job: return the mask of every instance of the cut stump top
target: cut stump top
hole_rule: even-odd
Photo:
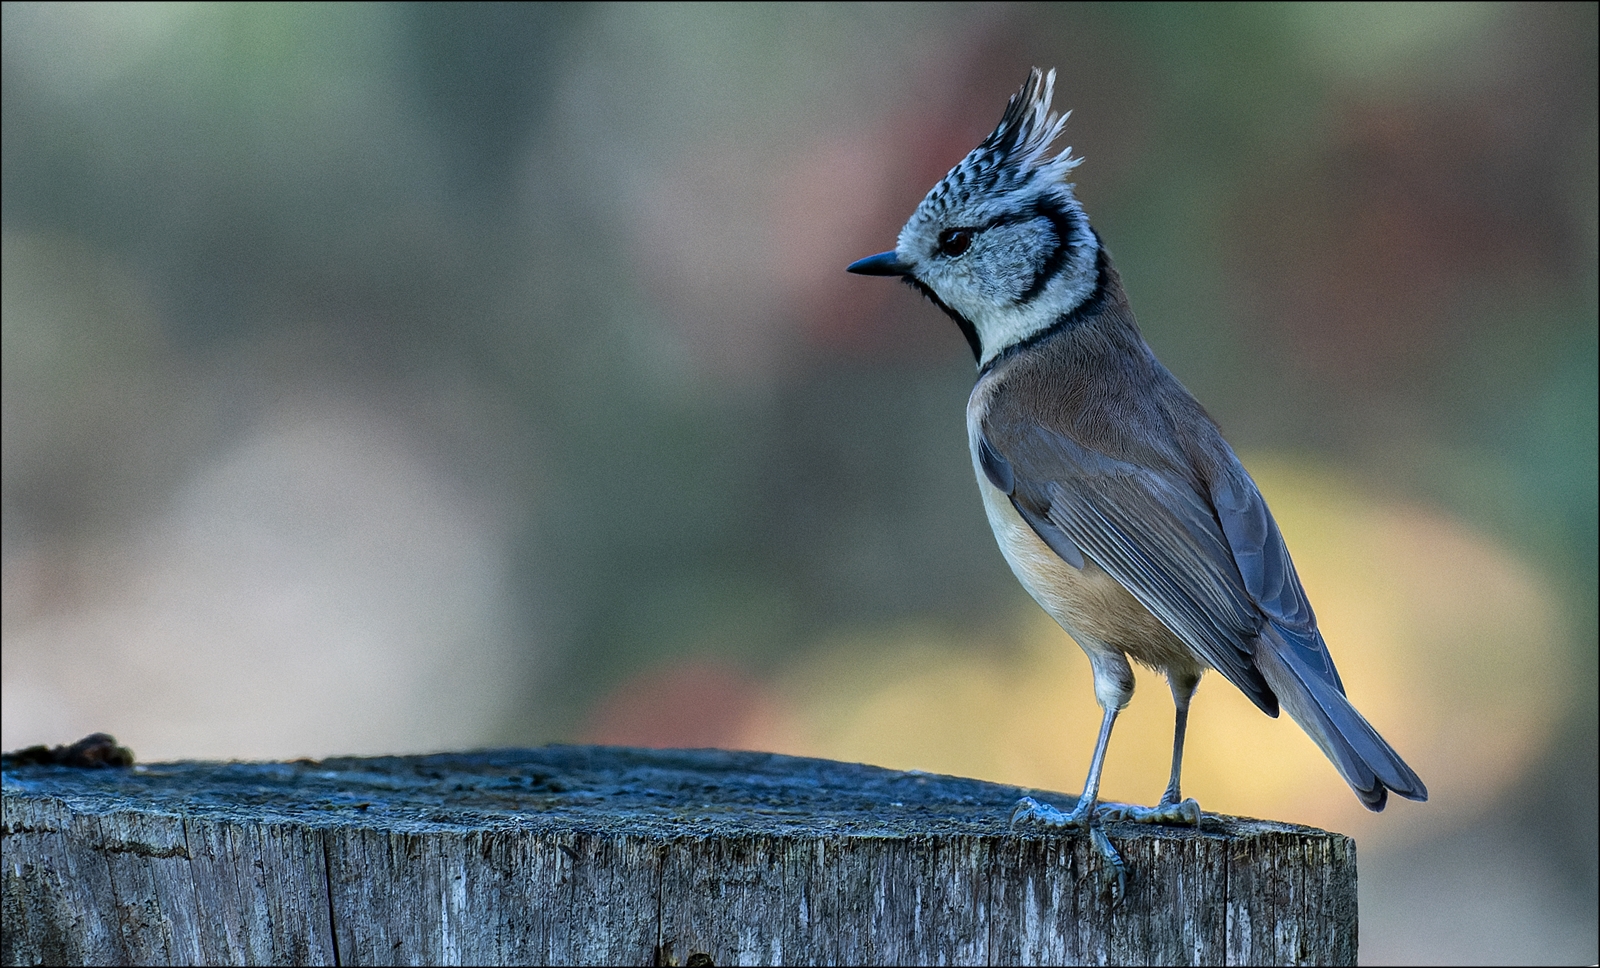
[[[1128,897],[1113,907],[1101,890],[1101,859],[1082,833],[1009,828],[1010,810],[1022,794],[1067,804],[1073,797],[961,778],[754,752],[552,746],[451,754],[263,763],[176,762],[98,771],[57,766],[8,767],[4,774],[4,963],[63,961],[294,963],[926,963],[1355,963],[1355,847],[1347,837],[1302,826],[1206,814],[1201,830],[1116,823],[1105,827],[1129,867]]]

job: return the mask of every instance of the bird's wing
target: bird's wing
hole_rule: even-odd
[[[1291,648],[1300,669],[1343,693],[1344,688],[1327,647],[1316,627],[1316,621],[1281,534],[1257,486],[1225,443],[1226,459],[1220,472],[1210,482],[1210,501],[1243,582],[1252,599],[1280,633],[1281,640]]]
[[[1040,424],[993,434],[986,425],[979,443],[984,470],[1051,547],[1068,546],[1093,559],[1185,643],[1271,715],[1277,714],[1277,701],[1253,661],[1256,637],[1270,616],[1256,601],[1256,588],[1276,594],[1267,600],[1295,604],[1285,585],[1299,586],[1291,571],[1286,577],[1269,575],[1271,569],[1289,558],[1258,494],[1249,502],[1237,484],[1227,493],[1233,503],[1225,513],[1235,524],[1224,526],[1210,499],[1184,480],[1100,453]],[[1246,543],[1244,564],[1233,546],[1233,531]]]
[[[1183,641],[1272,716],[1281,704],[1318,744],[1370,810],[1383,810],[1388,789],[1414,800],[1425,800],[1428,792],[1418,776],[1349,703],[1279,531],[1257,488],[1225,443],[1202,491],[1185,478],[1103,454],[1041,424],[990,434],[987,425],[979,441],[980,464],[989,479],[1008,494],[1021,514],[1059,555],[1080,567],[1084,557],[1094,560]]]

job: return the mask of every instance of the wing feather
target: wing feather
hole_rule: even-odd
[[[1252,601],[1223,531],[1207,500],[1187,485],[1154,471],[1098,453],[1046,428],[1037,426],[1011,438],[1005,451],[986,436],[981,445],[1005,460],[1013,486],[1011,498],[1026,521],[1044,520],[1111,575],[1184,642],[1270,714],[1276,715],[1277,702],[1253,661],[1254,641],[1266,619]],[[1035,526],[1048,545],[1052,536]]]

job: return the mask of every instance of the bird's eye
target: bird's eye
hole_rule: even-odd
[[[948,257],[957,257],[967,251],[971,244],[973,233],[971,229],[961,228],[953,228],[943,231],[940,235],[938,241],[938,253]]]

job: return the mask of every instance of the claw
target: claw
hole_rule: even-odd
[[[1080,799],[1070,813],[1064,813],[1052,805],[1038,801],[1031,797],[1022,797],[1013,808],[1010,824],[1014,827],[1020,824],[1034,824],[1054,828],[1087,827],[1094,813],[1093,802]]]
[[[1196,799],[1188,798],[1178,803],[1162,803],[1152,807],[1146,807],[1128,804],[1103,804],[1097,812],[1097,819],[1110,822],[1120,821],[1180,825],[1191,825],[1198,829],[1201,823],[1201,810]]]
[[[1187,798],[1172,808],[1181,822],[1191,823],[1197,830],[1201,827],[1202,812],[1197,801],[1193,798]]]
[[[1126,866],[1107,836],[1099,826],[1089,826],[1089,833],[1092,842],[1101,855],[1105,863],[1101,873],[1102,889],[1110,891],[1112,907],[1120,906],[1126,895]]]
[[[1010,823],[1012,827],[1022,824],[1038,824],[1043,826],[1059,828],[1069,826],[1070,817],[1051,805],[1040,802],[1031,797],[1023,797],[1016,804],[1012,812]]]
[[[1104,862],[1101,874],[1102,888],[1110,893],[1113,906],[1120,905],[1126,893],[1126,867],[1120,856],[1100,826],[1089,821],[1097,814],[1089,805],[1082,802],[1069,814],[1031,797],[1023,797],[1016,803],[1011,816],[1011,825],[1036,824],[1057,829],[1080,826],[1086,828],[1092,843]],[[1133,808],[1121,804],[1101,809],[1101,815],[1126,808],[1149,811],[1153,808]],[[1199,806],[1191,800],[1185,802],[1193,805],[1197,815]],[[1125,819],[1119,815],[1114,815],[1112,819]]]

